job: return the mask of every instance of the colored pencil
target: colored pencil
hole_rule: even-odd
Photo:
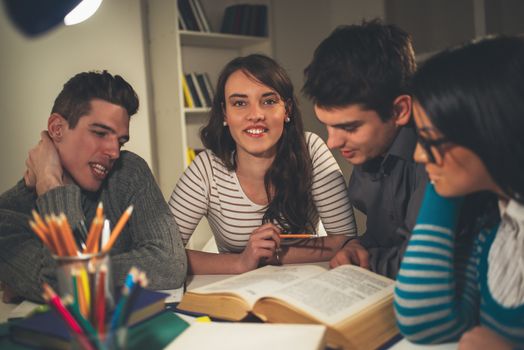
[[[103,217],[103,204],[104,203],[100,202],[99,203],[96,210],[96,215],[95,217],[99,219],[102,219]]]
[[[49,231],[41,216],[39,215],[37,211],[33,209],[32,212],[32,214],[37,225],[45,234],[49,234]]]
[[[41,229],[34,221],[30,220],[29,222],[30,226],[37,236],[38,236],[45,246],[46,246],[51,250],[53,250],[53,248],[50,243],[47,237],[47,236]]]
[[[96,349],[102,349],[100,344],[99,337],[96,331],[90,323],[90,322],[83,317],[76,305],[71,304],[71,300],[70,296],[63,299],[67,309],[77,321],[84,332],[89,336],[89,340],[92,342]]]
[[[107,268],[104,264],[100,269],[98,277],[98,283],[96,287],[97,290],[96,295],[96,302],[95,306],[96,308],[95,315],[96,323],[96,327],[102,339],[105,337],[105,321],[106,311],[105,288],[105,281],[107,270]]]
[[[58,227],[60,228],[61,236],[66,245],[67,252],[69,256],[78,256],[78,249],[69,223],[64,213],[61,213],[57,218]]]
[[[304,233],[300,234],[279,234],[279,236],[281,239],[292,238],[317,238],[318,236],[314,234]]]
[[[56,310],[57,312],[63,319],[66,323],[75,333],[80,334],[84,333],[78,323],[71,314],[65,307],[59,297],[54,291],[48,284],[44,282],[43,285],[44,294],[43,295],[44,299],[46,299],[52,308]]]
[[[116,241],[118,237],[119,236],[132,213],[133,209],[133,204],[126,209],[113,229],[110,236],[109,240],[105,246],[104,246],[102,251],[107,253],[112,247]]]
[[[84,253],[90,254],[98,252],[99,241],[102,229],[103,222],[103,218],[95,217],[92,222],[92,224],[89,231],[87,240],[86,247],[83,252]]]
[[[47,223],[50,233],[50,237],[56,250],[55,254],[59,256],[65,256],[67,251],[64,242],[59,235],[53,216],[46,215],[45,218],[45,222]]]

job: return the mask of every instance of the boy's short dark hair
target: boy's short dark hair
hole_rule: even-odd
[[[89,113],[92,99],[100,99],[123,107],[127,112],[130,117],[137,112],[139,105],[139,101],[136,93],[128,82],[118,75],[113,76],[105,70],[101,72],[94,71],[78,73],[64,84],[63,88],[55,100],[51,113],[58,113],[67,120],[70,128],[75,128],[80,117]]]
[[[304,72],[306,80],[302,90],[307,97],[311,99],[313,103],[322,108],[339,108],[354,104],[361,104],[364,108],[377,111],[382,120],[386,121],[392,117],[393,100],[400,95],[408,93],[410,80],[416,68],[415,58],[410,35],[395,25],[385,25],[380,20],[376,19],[357,25],[345,25],[337,27],[315,50],[313,59]]]

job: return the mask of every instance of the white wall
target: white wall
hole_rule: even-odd
[[[38,140],[40,131],[46,128],[47,120],[54,100],[64,83],[75,74],[82,71],[106,69],[112,73],[122,75],[135,89],[140,99],[140,110],[131,120],[131,140],[125,148],[138,153],[151,165],[152,154],[148,111],[149,107],[146,92],[146,75],[140,0],[106,0],[92,17],[85,22],[71,27],[62,26],[34,39],[25,38],[11,23],[7,17],[4,7],[0,6],[0,160],[1,167],[0,193],[14,185],[23,175],[27,152]]]

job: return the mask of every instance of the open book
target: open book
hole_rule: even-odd
[[[327,343],[333,347],[342,347],[347,349],[376,348],[386,342],[398,333],[392,306],[394,281],[354,265],[343,265],[331,270],[315,265],[288,265],[286,266],[267,266],[186,292],[177,308],[184,310],[208,314],[213,317],[235,321],[241,320],[250,314],[254,314],[264,321],[274,323],[311,323],[327,325]]]

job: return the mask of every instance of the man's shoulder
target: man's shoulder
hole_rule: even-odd
[[[143,181],[145,176],[153,175],[146,161],[135,153],[128,151],[122,151],[119,158],[115,163],[113,167],[112,172],[110,176],[110,181],[119,180],[119,181],[124,178],[128,179],[128,181],[132,181],[134,179],[138,180]]]
[[[36,195],[35,191],[25,186],[24,179],[21,179],[12,187],[0,195],[0,209],[19,210],[26,211],[33,207],[34,203],[36,199]]]
[[[151,172],[150,168],[147,162],[143,158],[136,154],[130,151],[122,151],[120,157],[116,162],[114,167],[117,172],[129,173],[130,172],[141,172],[145,171],[147,172]]]
[[[131,165],[135,164],[138,166],[147,166],[148,168],[147,162],[141,157],[135,153],[134,153],[130,151],[122,151],[119,158],[117,162],[121,162],[122,163]]]

